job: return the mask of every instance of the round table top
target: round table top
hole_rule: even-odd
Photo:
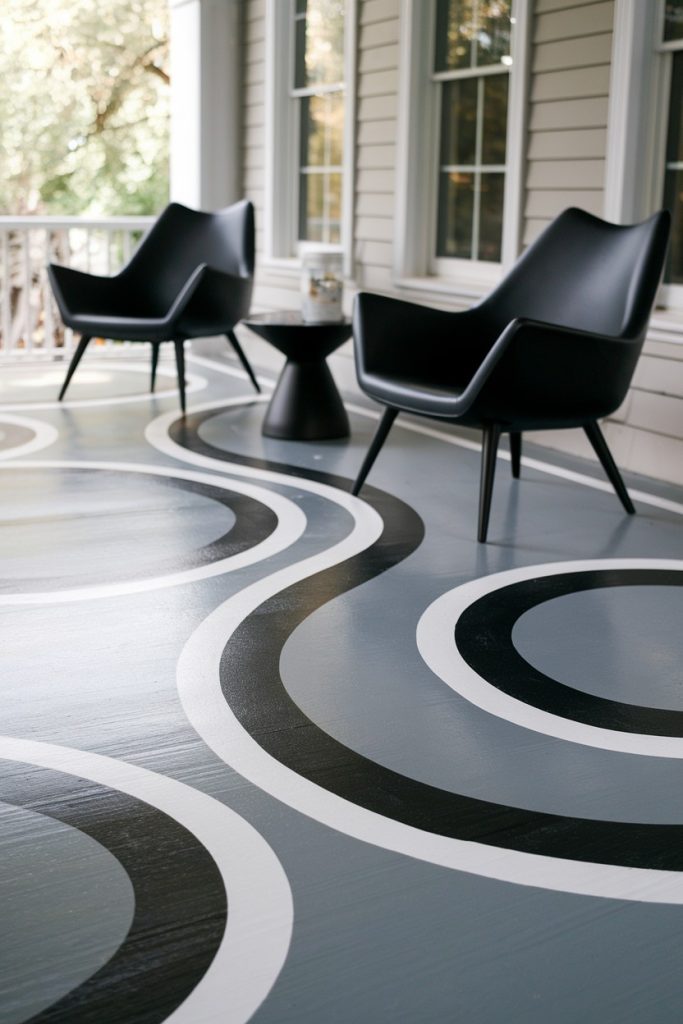
[[[278,349],[290,360],[300,362],[307,362],[324,359],[352,335],[352,320],[346,317],[336,321],[305,321],[299,311],[286,310],[249,316],[242,321],[244,325]]]

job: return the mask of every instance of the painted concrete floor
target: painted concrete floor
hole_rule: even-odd
[[[596,465],[527,446],[521,481],[512,481],[504,452],[499,460],[488,545],[474,543],[479,467],[475,441],[432,423],[399,419],[359,501],[347,494],[377,418],[371,406],[351,405],[351,440],[306,444],[268,440],[259,433],[265,406],[216,342],[189,360],[189,416],[179,419],[172,367],[162,364],[158,396],[147,395],[147,353],[84,360],[62,408],[54,402],[65,369],[60,365],[5,367],[0,378],[0,601],[3,617],[0,781],[0,1024],[24,1022],[334,1024],[677,1022],[683,1017],[683,529],[683,492],[651,480],[627,478],[639,515],[627,518]]]

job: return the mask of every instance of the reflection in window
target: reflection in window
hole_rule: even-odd
[[[672,53],[672,67],[664,187],[664,205],[672,213],[672,232],[665,277],[666,282],[679,285],[683,283],[683,48]],[[683,2],[673,2],[669,1],[665,9],[665,42],[679,41],[683,47]]]
[[[295,34],[294,86],[292,93],[299,106],[299,200],[298,239],[340,245],[341,236],[342,176],[344,121],[344,1],[340,0],[294,0]]]
[[[441,120],[436,253],[438,257],[463,258],[498,262],[501,258],[506,144],[511,25],[510,0],[437,0],[435,62],[434,76],[441,90]]]
[[[667,0],[665,7],[664,30],[664,41],[667,42],[679,40],[683,40],[683,3],[679,0]]]

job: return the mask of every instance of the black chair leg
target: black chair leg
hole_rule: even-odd
[[[151,393],[154,393],[155,389],[156,374],[159,355],[160,343],[156,342],[152,342],[151,374],[151,384],[150,389]]]
[[[245,371],[249,377],[256,391],[260,393],[261,389],[253,370],[244,352],[233,331],[229,331],[226,335],[228,340],[234,349]]]
[[[519,479],[520,475],[521,464],[522,432],[511,431],[509,435],[509,443],[510,447],[512,475],[514,479]]]
[[[83,335],[81,338],[73,355],[63,384],[58,397],[59,402],[63,399],[70,381],[81,359],[85,352],[91,337]]]
[[[184,340],[175,340],[174,342],[180,400],[181,409],[184,415],[186,410],[185,385],[185,371],[184,344]]]
[[[603,434],[597,422],[592,422],[583,426],[585,432],[602,466],[625,510],[629,514],[635,514],[635,509],[627,491],[620,473],[608,447]]]
[[[385,440],[398,413],[397,409],[387,407],[384,412],[371,443],[351,491],[352,495],[358,495],[369,472],[382,447]]]
[[[501,431],[498,424],[490,424],[484,428],[483,437],[481,466],[480,489],[478,535],[478,541],[482,543],[486,541],[487,536],[491,502],[495,471],[497,449]]]

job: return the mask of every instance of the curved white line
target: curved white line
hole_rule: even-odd
[[[220,689],[219,668],[222,652],[236,628],[259,604],[285,587],[348,556],[372,542],[372,531],[358,525],[351,536],[327,551],[278,572],[239,593],[210,614],[189,639],[178,662],[177,678],[180,697],[188,718],[197,732],[223,761],[260,788],[292,808],[337,831],[367,843],[437,865],[513,883],[557,891],[642,902],[683,904],[683,873],[603,865],[523,853],[435,835],[381,816],[331,793],[294,772],[267,753],[242,726],[226,702]]]
[[[164,398],[178,394],[178,387],[139,395],[120,396],[92,399],[54,401],[0,404],[0,413],[11,411],[65,409],[84,408],[127,404]],[[127,371],[149,374],[149,367],[134,362],[126,363],[117,361],[113,363],[101,363],[97,364],[109,370],[120,369]],[[207,379],[199,375],[186,373],[186,395],[204,389],[209,385]],[[159,366],[157,376],[175,377],[175,371]],[[22,367],[13,367],[22,370],[28,369],[35,370],[35,367]]]
[[[521,464],[526,467],[553,476],[599,491],[614,494],[613,486],[607,481],[561,467],[545,461],[522,455]],[[476,452],[481,452],[481,443],[418,423],[397,419],[395,426],[457,447]],[[629,494],[633,500],[682,515],[683,515],[683,504],[637,489],[628,487]],[[378,419],[380,414],[357,405],[347,403],[346,407],[349,411],[372,418]],[[505,450],[498,450],[497,457],[506,461],[510,461],[510,453]],[[204,407],[200,406],[192,410],[198,412]]]
[[[278,523],[273,533],[252,548],[205,565],[178,572],[150,578],[52,591],[0,594],[0,605],[28,605],[101,599],[174,587],[238,570],[274,555],[292,545],[304,532],[306,521],[305,513],[290,500],[272,491],[243,482],[191,471],[121,462],[77,461],[54,461],[40,460],[25,462],[16,460],[0,466],[0,472],[22,468],[107,470],[189,480],[207,484],[221,489],[246,495],[268,506],[277,515]]]
[[[262,579],[225,602],[208,616],[186,643],[177,666],[178,689],[187,717],[200,736],[225,763],[284,804],[339,832],[368,843],[438,865],[512,883],[557,891],[642,902],[683,904],[683,873],[578,862],[524,853],[435,835],[387,818],[345,800],[310,782],[269,755],[246,731],[230,709],[220,689],[219,667],[223,650],[240,623],[264,601],[290,585],[365,549],[381,534],[381,524],[366,515],[372,511],[368,505],[333,488],[307,480],[236,465],[187,451],[176,444],[164,433],[178,415],[174,413],[157,418],[147,429],[146,436],[152,445],[172,456],[216,469],[220,466],[229,471],[320,493],[347,508],[357,522],[350,536],[330,549]],[[244,398],[206,404],[195,411],[243,404]]]
[[[222,363],[217,360],[192,353],[186,356],[186,363],[192,363],[216,371],[216,372],[243,380],[249,381],[249,377],[244,370],[233,367],[226,363]],[[262,376],[261,371],[259,371],[258,379],[260,385],[265,386],[269,390],[273,390],[274,384],[271,378]]]
[[[293,489],[313,493],[329,500],[343,508],[356,518],[361,517],[366,522],[374,522],[381,532],[382,526],[381,519],[365,501],[333,486],[290,474],[247,466],[189,451],[172,440],[167,433],[168,428],[179,417],[176,411],[155,418],[145,429],[146,440],[157,450],[177,460],[235,476],[251,478],[266,483],[273,483]],[[223,399],[198,406],[192,412],[202,412],[213,409],[226,409],[247,404],[268,402],[270,396],[255,395],[246,397],[242,396],[231,399]]]
[[[494,687],[470,667],[459,652],[455,643],[454,632],[457,620],[472,603],[487,594],[519,581],[573,572],[618,569],[655,569],[683,571],[683,560],[625,558],[572,561],[527,566],[490,575],[470,581],[442,595],[427,608],[419,620],[416,637],[421,656],[432,671],[453,690],[484,711],[517,725],[559,739],[601,749],[661,758],[683,758],[683,738],[621,732],[576,722],[526,704]]]
[[[34,433],[34,437],[28,441],[8,449],[0,449],[0,460],[4,461],[26,456],[49,447],[58,439],[59,434],[55,427],[35,419],[13,415],[0,410],[0,424],[6,423],[28,429]]]
[[[23,762],[83,778],[139,799],[163,812],[191,832],[217,863],[229,900],[226,929],[212,964],[190,995],[166,1020],[167,1024],[219,1024],[244,1024],[264,1000],[279,975],[287,955],[293,927],[293,901],[288,879],[277,857],[261,834],[230,808],[202,792],[166,776],[98,754],[51,744],[0,736],[0,759]]]
[[[146,438],[153,447],[180,461],[238,475],[251,476],[267,479],[260,471],[232,464],[224,460],[201,455],[184,448],[168,437],[167,430],[178,417],[178,413],[172,411],[153,420],[146,429]],[[613,493],[611,483],[537,459],[523,456],[522,465],[546,474],[564,479],[595,490]],[[403,419],[397,419],[395,427],[433,438],[442,442],[471,451],[481,452],[481,443]],[[629,488],[629,493],[633,500],[683,516],[683,504],[642,490]],[[192,414],[269,400],[269,396],[241,396],[236,398],[209,402],[193,407]],[[380,412],[350,403],[345,403],[347,410],[371,419],[379,420]],[[294,484],[291,476],[277,474],[278,481],[297,487],[303,486],[303,482],[298,477]],[[510,457],[508,451],[500,450],[497,457],[509,461]]]

